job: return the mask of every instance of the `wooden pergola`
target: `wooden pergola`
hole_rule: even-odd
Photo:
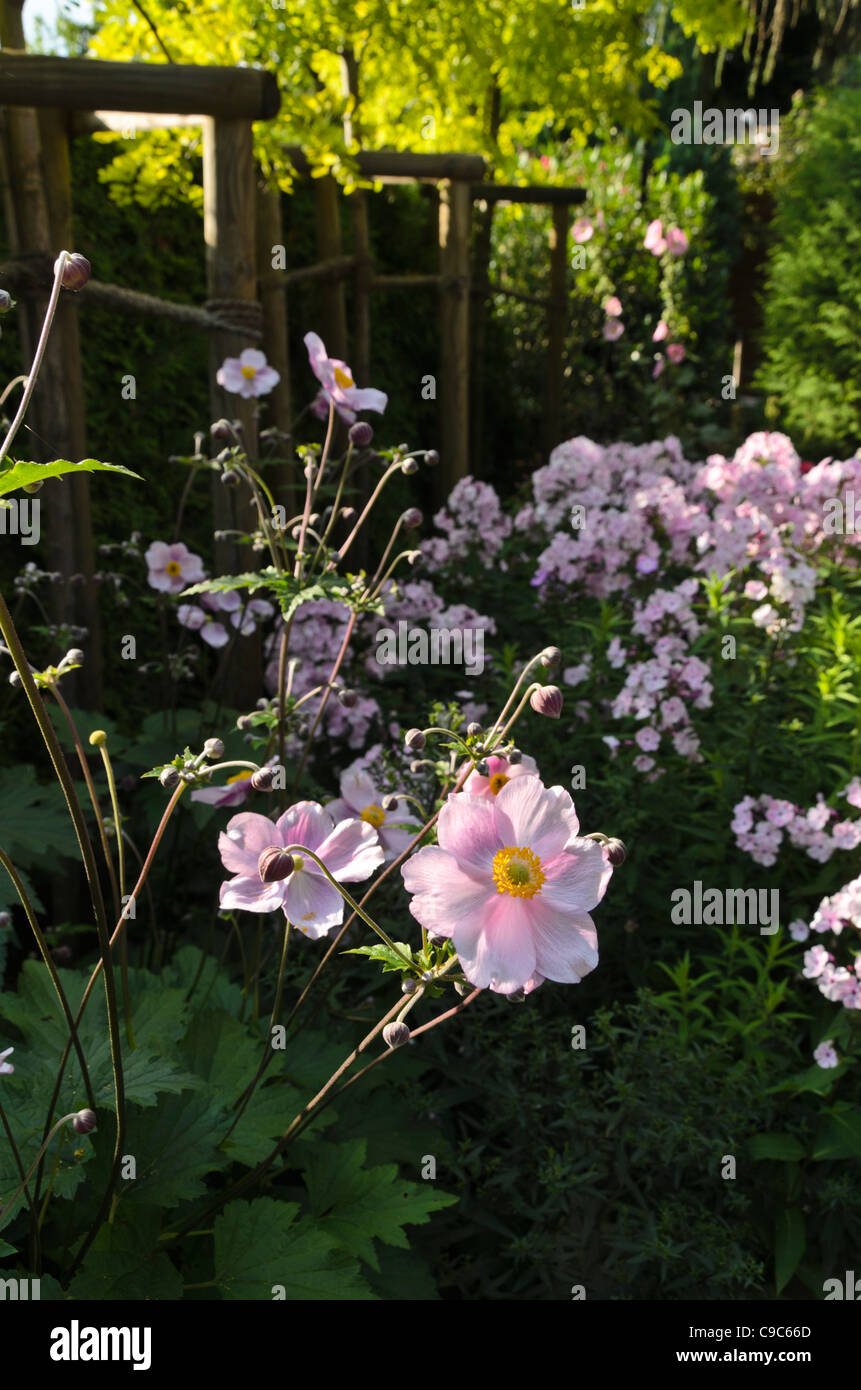
[[[271,423],[286,433],[291,420],[287,336],[287,294],[292,285],[313,280],[321,282],[321,330],[331,354],[349,359],[359,385],[369,384],[371,295],[400,290],[435,289],[440,312],[439,485],[441,495],[470,470],[470,302],[508,293],[545,309],[548,334],[544,420],[547,444],[557,443],[561,419],[569,211],[586,197],[583,189],[490,184],[481,156],[362,151],[356,159],[362,177],[382,182],[422,182],[434,185],[438,209],[439,272],[432,274],[380,274],[372,265],[365,190],[350,195],[354,252],[342,254],[339,190],[331,176],[314,180],[318,260],[310,266],[271,270],[270,248],[283,243],[280,194],[263,187],[255,169],[252,124],[276,116],[281,101],[274,75],[258,69],[110,62],[26,54],[18,0],[4,0],[0,30],[0,148],[5,168],[4,203],[12,255],[0,275],[25,301],[23,348],[28,361],[49,292],[51,263],[61,247],[72,249],[69,137],[81,133],[194,124],[203,128],[204,230],[208,298],[203,306],[180,305],[93,278],[77,296],[65,295],[32,409],[34,427],[54,456],[83,457],[86,449],[78,312],[86,303],[108,303],[119,312],[156,315],[193,325],[209,332],[211,412],[241,418],[251,456],[257,449],[254,403],[227,399],[214,378],[223,358],[259,341],[283,380],[267,401]],[[503,201],[550,205],[552,213],[548,296],[519,295],[472,276],[470,254],[473,203],[491,207]],[[101,678],[88,481],[85,476],[52,488],[45,528],[52,568],[85,576],[79,613],[94,636],[86,679],[88,697],[96,700]],[[234,529],[239,498],[215,482],[211,499],[216,530]],[[216,542],[215,565],[228,571],[237,558],[231,541]],[[344,286],[352,279],[354,331],[348,347]],[[300,176],[311,173],[304,151],[290,146],[285,151]],[[260,686],[260,669],[249,669],[248,684]]]

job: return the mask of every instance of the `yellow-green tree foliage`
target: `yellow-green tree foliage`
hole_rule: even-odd
[[[91,46],[93,56],[110,59],[263,66],[277,73],[283,106],[276,120],[256,125],[257,154],[263,168],[286,190],[292,171],[283,146],[301,144],[318,175],[332,171],[349,189],[356,181],[351,156],[357,148],[470,151],[490,157],[496,168],[512,172],[518,151],[530,148],[539,134],[562,130],[582,141],[615,125],[634,130],[647,128],[652,116],[646,88],[663,88],[681,72],[678,60],[663,50],[657,38],[668,13],[706,50],[740,37],[744,26],[744,0],[683,0],[665,7],[647,0],[351,0],[146,0],[145,13],[131,0],[102,0],[95,10],[98,29]],[[198,150],[199,134],[190,130],[150,133],[127,142],[105,174],[118,196],[155,204],[176,194],[199,199],[188,155]],[[353,71],[352,95],[346,72]]]

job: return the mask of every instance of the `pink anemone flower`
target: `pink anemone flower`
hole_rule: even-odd
[[[486,777],[474,770],[467,779],[462,790],[467,794],[489,798],[495,798],[510,780],[525,775],[537,775],[537,765],[531,756],[523,755],[520,763],[512,764],[504,756],[492,755],[484,759],[489,770]]]
[[[387,862],[398,857],[407,847],[420,827],[418,821],[405,811],[405,803],[400,802],[395,810],[385,811],[382,806],[383,795],[366,770],[348,770],[342,774],[340,781],[340,797],[326,804],[325,808],[336,821],[357,817],[376,829]]]
[[[413,895],[409,910],[428,931],[452,940],[467,979],[475,986],[507,994],[534,987],[545,979],[574,984],[596,967],[598,960],[597,935],[589,913],[603,898],[613,869],[597,842],[579,837],[579,823],[571,797],[563,787],[546,788],[536,775],[512,779],[493,799],[460,794],[445,802],[438,821],[438,846],[424,846],[400,869],[408,892]]]
[[[308,351],[310,364],[323,389],[326,398],[333,403],[336,411],[347,424],[354,424],[358,410],[372,410],[382,414],[388,405],[386,394],[374,388],[360,388],[356,386],[350,368],[342,360],[329,357],[322,341],[316,333],[308,332],[303,340]]]
[[[265,354],[257,349],[250,348],[242,351],[238,358],[227,357],[216,373],[216,381],[226,391],[246,399],[262,396],[271,392],[281,379],[279,372],[268,364]]]
[[[336,825],[332,816],[317,802],[303,800],[290,808],[275,822],[260,814],[246,812],[233,817],[219,837],[219,851],[225,868],[236,876],[222,884],[219,897],[221,909],[266,913],[281,908],[289,921],[312,939],[318,939],[343,921],[344,900],[311,858],[297,852],[295,868],[288,878],[271,883],[263,883],[259,868],[260,857],[267,848],[299,844],[313,851],[324,862],[331,875],[340,882],[364,881],[385,861],[375,828],[363,820],[343,820]]]
[[[155,541],[148,548],[145,554],[148,571],[147,579],[150,587],[162,592],[179,593],[186,587],[201,581],[206,577],[201,558],[188,550],[184,543],[179,542],[171,544]]]

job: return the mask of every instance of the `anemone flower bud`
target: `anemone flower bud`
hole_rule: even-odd
[[[351,426],[349,433],[349,438],[354,447],[361,448],[368,446],[373,441],[374,433],[371,425],[363,421],[358,421]]]
[[[416,980],[410,977],[407,977],[403,979],[401,987],[402,993],[406,995],[410,995],[414,993],[417,988]]]
[[[384,1027],[383,1032],[383,1039],[389,1048],[394,1049],[407,1043],[410,1038],[410,1030],[405,1024],[398,1022],[391,1022]]]
[[[523,754],[519,748],[511,748],[507,755],[508,762],[512,765],[517,765],[521,763]]]
[[[401,466],[401,470],[404,475],[410,476],[418,471],[418,464],[414,458],[406,458]]]
[[[479,737],[483,732],[482,726],[476,722],[471,722],[467,727],[467,735],[471,737]]]
[[[470,993],[472,988],[468,982],[461,982],[459,981],[455,983],[455,991],[462,997],[463,997]]]
[[[168,791],[172,791],[179,785],[180,777],[178,770],[173,767],[166,767],[161,773],[159,777],[159,781],[162,787]]]
[[[555,646],[551,646],[544,649],[541,653],[539,659],[542,666],[548,671],[553,672],[559,667],[561,660],[561,652],[559,648]]]
[[[268,884],[283,880],[289,877],[294,871],[294,856],[278,846],[270,846],[263,850],[258,859],[258,870],[260,878],[263,883]]]
[[[548,685],[537,688],[530,697],[530,705],[535,712],[544,716],[559,719],[563,705],[563,695],[557,686]]]
[[[241,731],[246,731],[253,728],[253,722],[251,716],[247,714],[244,714],[237,717],[236,724],[237,729]]]
[[[14,302],[10,294],[5,290],[0,290],[0,314],[8,313],[14,306]]]
[[[94,1130],[97,1126],[97,1118],[95,1113],[89,1109],[83,1109],[74,1116],[72,1122],[73,1128],[77,1134],[87,1134]]]
[[[504,996],[507,1002],[515,1004],[524,1002],[526,998],[526,994],[522,987],[509,993]]]
[[[252,786],[255,790],[270,791],[274,780],[274,769],[265,766],[257,769],[252,775],[250,780]]]
[[[482,760],[475,763],[475,772],[480,776],[485,777],[489,777],[489,766],[487,762]]]
[[[411,772],[415,774],[420,772],[425,764],[420,760],[417,759],[412,761],[409,766]]]
[[[21,678],[19,673],[17,670],[13,670],[9,675],[8,682],[11,686],[16,687],[21,684]]]
[[[404,529],[414,529],[422,524],[423,518],[422,512],[418,508],[412,507],[402,513],[401,522]]]
[[[416,752],[421,752],[424,748],[426,744],[426,740],[425,736],[421,730],[417,728],[411,728],[405,736],[404,742],[406,747]]]
[[[624,863],[627,857],[627,852],[625,844],[619,839],[614,837],[609,839],[604,846],[605,851],[610,862],[614,867],[618,867]]]
[[[107,742],[107,735],[105,731],[101,730],[94,730],[89,736],[89,742],[91,746],[98,747],[103,747]]]
[[[337,691],[337,698],[340,704],[345,708],[349,709],[354,707],[357,703],[358,697],[355,691],[345,687],[343,687]]]
[[[221,739],[213,737],[206,740],[203,747],[203,752],[205,757],[210,760],[217,760],[223,757],[225,749]]]
[[[79,253],[70,253],[67,258],[62,273],[61,283],[64,288],[74,291],[80,290],[89,280],[91,273],[91,267],[89,261]],[[58,257],[54,265],[54,274],[56,274],[62,257]]]
[[[352,520],[356,515],[356,509],[351,506],[341,508],[339,513],[341,520],[348,521]]]
[[[210,427],[210,433],[213,439],[220,441],[229,440],[231,436],[230,424],[227,420],[223,418],[213,423]]]
[[[83,664],[84,660],[84,652],[80,649],[70,649],[63,660],[67,663],[79,666]]]
[[[239,475],[234,469],[225,469],[222,473],[220,479],[223,486],[230,487],[234,487],[238,485],[240,480]]]
[[[435,450],[430,450],[425,452],[425,456],[424,456],[426,465],[431,466],[437,466],[439,463],[439,453]]]
[[[383,811],[388,812],[396,811],[398,807],[398,798],[391,794],[386,794],[382,799],[380,804]]]

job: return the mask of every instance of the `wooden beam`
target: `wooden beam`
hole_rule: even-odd
[[[417,274],[393,274],[372,276],[370,280],[370,289],[375,290],[414,289],[429,288],[440,289],[443,284],[443,277],[438,274]]]
[[[472,183],[471,192],[473,201],[519,203],[539,205],[579,205],[586,201],[587,193],[585,189],[530,185],[523,186],[515,185]]]
[[[49,56],[4,50],[0,56],[0,105],[91,111],[96,107],[125,112],[163,112],[249,120],[268,120],[276,115],[281,105],[276,76],[262,69],[151,63],[132,63]]]
[[[373,151],[361,150],[355,158],[360,173],[366,178],[439,179],[481,180],[485,175],[487,165],[481,156],[457,153],[421,153],[390,151]],[[312,166],[301,147],[291,145],[283,147],[298,173],[305,175],[310,174]]]
[[[444,181],[440,186],[440,210],[439,229],[441,274],[448,284],[441,297],[440,369],[441,373],[441,466],[439,470],[439,485],[446,497],[456,482],[469,472],[469,323],[471,198],[469,184],[457,181]]]

